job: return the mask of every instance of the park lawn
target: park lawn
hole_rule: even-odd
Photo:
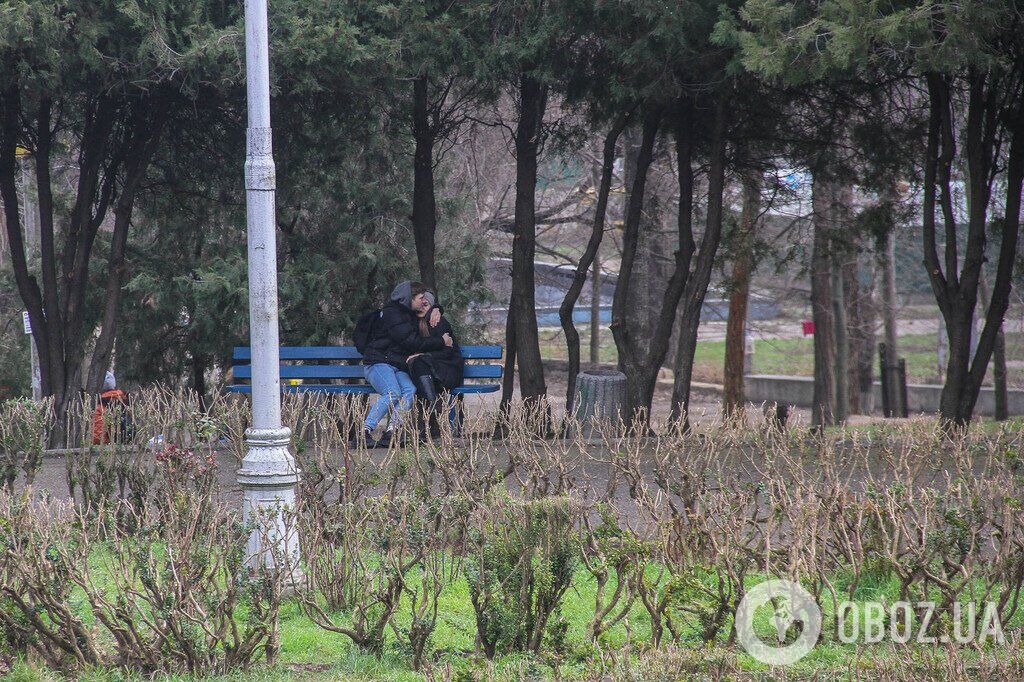
[[[492,664],[474,654],[475,624],[467,584],[461,577],[443,592],[438,624],[432,640],[436,668],[450,667],[454,680],[593,679],[597,662],[608,657],[583,638],[595,597],[595,582],[582,567],[576,574],[573,587],[565,594],[561,615],[568,624],[563,651],[546,650],[539,656],[521,654],[500,656]],[[381,658],[360,652],[346,637],[322,631],[303,615],[295,601],[283,604],[280,627],[281,647],[279,663],[273,667],[259,666],[248,672],[203,679],[222,681],[251,680],[255,682],[385,680],[400,682],[422,680],[424,675],[409,668],[409,658],[392,630],[387,632],[385,650]],[[736,669],[754,675],[771,669],[736,648],[726,646],[729,624],[724,625],[716,641],[707,645],[700,639],[700,625],[694,619],[685,623],[678,649],[667,654],[645,650],[650,636],[650,620],[638,601],[627,619],[601,638],[601,649],[611,652],[629,643],[636,645],[631,657],[657,661],[659,656],[686,654],[687,668],[693,675],[705,676],[725,660]],[[826,625],[834,620],[834,609],[827,595],[823,602],[826,626],[822,641],[809,655],[786,670],[788,674],[798,678],[821,676],[831,679],[847,679],[854,659],[861,674],[907,653],[884,641],[874,645],[843,644]],[[853,600],[859,604],[869,600],[891,603],[899,599],[899,582],[894,576],[868,572],[862,575]],[[19,662],[3,679],[12,682],[55,682],[65,678]],[[120,671],[94,671],[76,677],[87,682],[120,682],[144,678]],[[759,609],[754,626],[765,641],[775,632],[769,610]],[[941,649],[933,647],[911,647],[914,656],[943,656]],[[841,593],[849,584],[852,573],[833,576],[833,583]],[[1024,617],[1017,615],[1002,627],[1007,633],[1024,625]],[[408,603],[403,603],[397,625],[400,630],[409,624]],[[708,588],[716,589],[713,572],[697,572]],[[188,682],[197,678],[179,675],[158,678],[169,681]],[[747,589],[765,579],[762,575],[748,576]],[[967,661],[977,657],[978,652],[964,648],[960,653]],[[991,652],[994,645],[990,643],[982,648]]]
[[[813,376],[813,336],[784,339],[755,339],[752,367],[747,370],[752,374],[772,374],[796,376]],[[939,383],[936,348],[938,339],[934,333],[900,335],[900,355],[907,360],[908,381],[912,383]],[[725,340],[712,341],[698,341],[694,364],[693,380],[702,382],[719,383],[723,381],[725,346]],[[554,359],[567,359],[564,337],[560,329],[544,328],[540,331],[542,357]],[[1024,332],[1005,333],[1007,357],[1009,363],[1024,361]],[[612,364],[617,363],[617,351],[610,330],[606,326],[601,330],[600,362]],[[1010,364],[1008,382],[1011,387],[1024,386],[1024,369]],[[580,326],[581,352],[585,362],[589,357],[590,326]],[[877,356],[873,363],[877,374]],[[990,372],[986,383],[992,382]],[[674,351],[669,349],[669,359]]]

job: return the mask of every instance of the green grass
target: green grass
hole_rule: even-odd
[[[784,339],[757,339],[750,373],[813,376],[813,337]],[[907,361],[908,381],[915,383],[939,383],[936,347],[938,338],[934,333],[900,335],[900,353]],[[698,341],[695,357],[693,377],[695,381],[722,383],[725,345],[724,341]],[[545,328],[540,331],[542,356],[546,358],[567,359],[564,337],[560,329]],[[1006,333],[1007,361],[1024,361],[1024,333]],[[611,332],[604,326],[600,336],[600,361],[604,363],[617,363],[617,352]],[[589,360],[590,326],[580,326],[581,352],[585,361]],[[1008,380],[1010,386],[1024,386],[1024,369],[1010,365]],[[877,358],[872,362],[877,372]]]

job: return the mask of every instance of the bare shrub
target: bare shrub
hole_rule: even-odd
[[[0,485],[9,490],[13,489],[15,481],[23,473],[25,485],[31,485],[42,463],[42,457],[54,416],[52,398],[46,398],[40,401],[35,401],[24,399],[0,401]]]
[[[32,488],[0,498],[0,596],[0,621],[11,647],[61,670],[115,666],[146,672],[220,673],[247,666],[264,657],[272,661],[277,652],[277,626],[284,566],[261,564],[251,571],[245,547],[253,528],[243,525],[240,512],[219,501],[213,445],[224,425],[202,410],[193,395],[156,388],[138,393],[122,411],[132,428],[113,431],[113,444],[89,446],[94,402],[84,398],[73,405],[66,425],[86,446],[68,454],[68,482],[73,498],[67,502],[41,502]],[[256,532],[266,535],[271,531],[256,520]]]
[[[438,523],[430,497],[402,496],[387,496],[347,502],[319,512],[305,507],[300,518],[300,527],[303,531],[302,549],[308,577],[307,586],[299,592],[304,611],[320,627],[346,636],[362,649],[379,655],[383,650],[385,632],[399,606],[410,572],[419,566],[429,549],[430,527]]]
[[[249,403],[233,396],[202,406],[189,393],[156,389],[139,392],[124,410],[132,428],[118,430],[111,445],[82,449],[68,456],[68,478],[75,505],[41,503],[29,492],[0,499],[0,623],[5,640],[17,651],[64,670],[117,665],[146,672],[223,672],[277,654],[277,618],[284,572],[304,573],[295,600],[314,623],[380,656],[392,642],[431,680],[456,675],[431,655],[443,592],[464,578],[476,620],[480,676],[498,674],[490,658],[508,652],[540,653],[556,669],[568,644],[561,606],[568,589],[588,595],[584,644],[571,654],[601,680],[743,675],[733,644],[735,611],[749,584],[775,575],[799,581],[836,614],[841,601],[864,598],[864,588],[895,581],[894,598],[938,603],[929,634],[949,634],[958,604],[994,602],[1001,623],[1017,618],[1024,577],[1024,429],[1011,425],[964,434],[944,431],[925,420],[813,433],[801,424],[771,429],[702,422],[653,437],[645,424],[596,424],[587,440],[570,418],[562,432],[571,438],[545,438],[543,404],[482,416],[482,427],[499,418],[505,439],[493,440],[490,428],[466,429],[460,437],[444,422],[437,436],[418,439],[407,424],[402,445],[372,451],[348,438],[360,426],[366,406],[346,396],[300,395],[284,399],[283,419],[294,432],[294,452],[301,474],[297,510],[285,510],[286,521],[299,536],[301,564],[281,556],[253,573],[246,569],[245,542],[251,531],[218,498],[215,449],[226,434],[236,458],[243,457]],[[1018,669],[983,650],[920,648],[897,652],[873,645],[856,653],[865,668],[888,680],[910,675],[1010,674]],[[83,399],[67,421],[86,441],[94,404]],[[650,619],[652,637],[637,640],[633,622]],[[0,425],[3,453],[28,451],[11,443]],[[23,431],[43,443],[50,423]],[[613,628],[628,639],[622,647],[609,648]],[[696,653],[681,646],[696,639],[709,644]],[[255,519],[263,534],[272,534],[270,519]],[[836,640],[827,626],[821,637]]]
[[[407,645],[415,667],[419,668],[437,621],[438,598],[457,572],[457,551],[461,548],[468,509],[464,498],[456,494],[437,494],[431,489],[435,469],[426,449],[416,444],[408,450],[368,451],[363,443],[353,447],[346,435],[362,417],[352,400],[329,400],[307,401],[300,427],[308,440],[297,449],[297,459],[306,479],[301,484],[297,520],[306,582],[298,594],[303,611],[320,627],[346,636],[362,649],[381,655],[388,627]],[[409,598],[412,620],[410,628],[399,628],[394,621],[403,595]]]
[[[182,477],[204,477],[202,471],[187,473],[180,459],[172,474],[166,467],[160,481],[162,492],[153,504],[127,512],[137,517],[132,534],[118,532],[119,518],[106,506],[90,514],[67,504],[29,502],[29,496],[0,496],[0,509],[7,520],[0,549],[0,615],[9,643],[17,650],[36,655],[56,670],[73,670],[88,666],[119,666],[150,673],[162,671],[206,674],[246,667],[265,654],[272,661],[278,645],[273,641],[280,604],[280,576],[263,569],[251,575],[245,560],[245,541],[250,532],[240,524],[238,513],[210,502],[205,484],[181,484]],[[85,595],[84,605],[71,595],[76,588]],[[100,627],[85,625],[87,613]],[[178,479],[177,487],[169,485],[171,477]],[[194,504],[205,509],[197,515]]]

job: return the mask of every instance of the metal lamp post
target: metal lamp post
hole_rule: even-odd
[[[244,492],[243,511],[246,521],[256,521],[247,548],[252,566],[273,561],[275,555],[298,559],[298,542],[293,530],[287,528],[281,513],[285,506],[294,507],[298,472],[289,450],[291,431],[281,423],[275,207],[275,167],[273,159],[270,114],[267,0],[245,0],[246,58],[248,120],[245,172],[247,216],[251,362],[252,427],[246,431],[247,451],[236,478]],[[266,541],[274,543],[276,547],[263,546]]]

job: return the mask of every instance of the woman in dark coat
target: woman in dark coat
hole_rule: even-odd
[[[448,320],[443,317],[443,309],[438,305],[434,293],[428,291],[424,295],[430,303],[430,308],[419,312],[419,330],[422,337],[440,339],[447,335],[454,340],[452,344],[439,350],[417,353],[409,356],[407,361],[416,391],[416,398],[421,401],[425,413],[431,416],[431,422],[443,405],[439,403],[439,395],[452,390],[462,385],[463,381],[464,361],[452,328]]]

